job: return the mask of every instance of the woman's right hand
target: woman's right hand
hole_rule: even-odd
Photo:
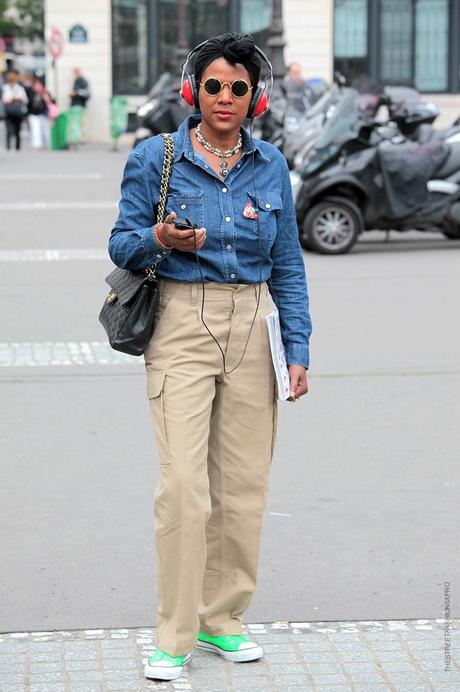
[[[176,212],[172,212],[165,218],[164,222],[157,225],[157,233],[161,241],[165,244],[179,250],[187,252],[193,252],[202,248],[206,239],[206,228],[195,229],[195,233],[192,229],[181,230],[176,228],[172,223],[173,219],[177,217]],[[194,240],[194,232],[196,235],[196,246]]]

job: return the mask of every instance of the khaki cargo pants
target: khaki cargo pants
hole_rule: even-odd
[[[261,283],[259,307],[243,361],[232,374],[224,374],[222,353],[201,321],[202,284],[160,279],[160,297],[154,333],[145,355],[148,395],[159,455],[160,477],[154,496],[154,518],[159,608],[157,614],[157,646],[174,656],[186,654],[195,646],[199,629],[212,636],[242,633],[242,617],[249,604],[256,585],[261,530],[277,425],[277,394],[265,316],[273,307],[267,284]],[[230,284],[205,282],[204,320],[226,354],[226,371],[231,370],[241,357],[257,304],[258,284]]]

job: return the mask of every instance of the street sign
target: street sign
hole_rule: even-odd
[[[88,33],[86,28],[81,25],[77,24],[72,27],[69,31],[69,43],[77,43],[81,44],[88,43]]]
[[[65,39],[63,34],[58,28],[53,28],[50,35],[48,42],[48,48],[49,52],[54,59],[58,58],[62,55],[64,48],[64,43]]]

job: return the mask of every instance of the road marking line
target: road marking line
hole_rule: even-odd
[[[109,258],[107,250],[98,248],[58,248],[56,249],[38,249],[8,250],[0,251],[0,262],[26,262],[82,260],[105,260]]]
[[[310,374],[310,377],[319,378],[346,378],[367,377],[398,376],[396,377],[417,376],[450,375],[456,375],[460,374],[460,370],[456,369],[434,369],[432,370],[386,370],[374,371],[338,372]]]
[[[103,178],[102,173],[57,173],[53,174],[25,173],[11,174],[4,173],[0,175],[0,181],[37,181],[44,180],[42,181],[55,180],[99,180]]]
[[[108,342],[62,341],[60,342],[20,342],[0,343],[0,368],[11,367],[63,366],[86,365],[115,365],[126,364],[130,365],[143,363],[143,359],[112,350]]]
[[[54,342],[49,341],[45,342],[6,342],[0,343],[0,368],[73,365],[103,365],[138,364],[144,362],[142,357],[132,356],[113,350],[107,341],[62,341]],[[311,378],[322,378],[400,376],[460,375],[460,370],[394,371],[388,371],[378,372],[319,373],[311,374]],[[285,516],[282,512],[279,516]]]
[[[34,202],[14,202],[12,203],[0,202],[0,211],[37,211],[60,210],[111,210],[116,209],[119,201],[91,202],[75,202],[71,201],[53,202],[36,201]]]

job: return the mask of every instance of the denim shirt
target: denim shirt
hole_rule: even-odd
[[[189,129],[199,122],[201,115],[188,116],[172,136],[176,147],[165,212],[175,211],[178,217],[187,217],[198,226],[207,228],[205,245],[198,252],[204,282],[257,283],[266,281],[273,300],[279,311],[281,330],[288,364],[309,365],[309,339],[312,329],[305,269],[299,237],[288,167],[283,155],[270,143],[254,139],[254,159],[250,134],[243,128],[243,155],[231,169],[224,181],[192,146]],[[110,234],[108,252],[115,265],[131,270],[138,270],[156,264],[156,276],[180,281],[201,282],[195,253],[164,249],[154,240],[153,229],[159,197],[164,148],[163,138],[159,135],[145,140],[129,154],[123,174],[119,215]],[[242,214],[247,204],[254,207],[257,197],[259,222]],[[259,263],[259,234],[261,249],[261,278]],[[253,161],[256,190],[254,190]]]

